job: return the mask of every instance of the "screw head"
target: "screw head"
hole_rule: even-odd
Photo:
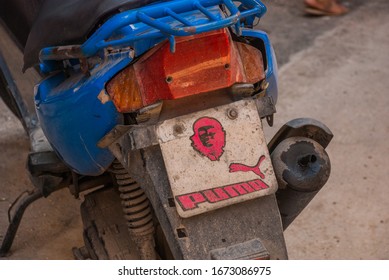
[[[178,135],[183,133],[185,129],[183,125],[181,124],[175,124],[173,127],[173,131],[174,135]]]
[[[237,110],[233,109],[229,109],[227,112],[227,114],[228,118],[232,119],[232,120],[237,118],[238,117],[238,113]]]
[[[165,82],[169,84],[173,82],[173,77],[172,76],[167,76],[169,77],[166,77],[165,81],[167,81]]]

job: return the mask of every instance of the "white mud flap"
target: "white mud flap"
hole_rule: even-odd
[[[186,218],[209,211],[274,193],[277,189],[277,183],[263,132],[261,122],[254,100],[244,100],[165,121],[157,127],[157,133],[178,212],[181,217]]]

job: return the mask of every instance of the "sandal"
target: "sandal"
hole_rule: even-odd
[[[305,12],[310,15],[321,16],[337,16],[342,15],[348,12],[348,9],[345,7],[332,0],[305,0],[304,2],[306,7],[305,8]]]

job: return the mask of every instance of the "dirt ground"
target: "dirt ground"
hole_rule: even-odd
[[[278,105],[277,126],[290,119],[301,116],[309,116],[322,121],[332,130],[335,136],[328,149],[332,164],[332,174],[326,186],[285,233],[291,259],[389,259],[389,190],[387,186],[389,175],[386,157],[389,152],[389,98],[388,94],[389,54],[389,1],[370,1],[338,21],[338,25],[315,39],[312,46],[291,56],[289,62],[280,68],[280,101]]]
[[[280,66],[279,76],[280,90],[274,128],[265,130],[269,138],[288,120],[299,117],[313,117],[325,123],[333,132],[335,136],[327,150],[332,162],[332,174],[327,184],[285,233],[290,259],[389,259],[389,189],[386,184],[389,179],[387,159],[389,152],[389,94],[389,0],[366,1],[358,0],[348,2],[351,11],[347,16],[336,18],[312,18],[303,16],[303,6],[287,0],[263,1],[268,4],[269,12],[258,26],[268,32],[273,42]],[[71,247],[82,245],[81,223],[78,211],[80,201],[73,198],[67,190],[62,190],[46,199],[36,202],[27,211],[8,259],[72,259]],[[30,146],[21,126],[0,99],[0,240],[4,234],[7,223],[7,209],[19,193],[32,186],[25,171],[25,161]],[[15,50],[4,32],[0,28],[0,45],[8,60],[12,60],[15,72],[21,68],[21,57]],[[29,73],[18,77],[22,90],[32,95],[31,84],[37,77]]]

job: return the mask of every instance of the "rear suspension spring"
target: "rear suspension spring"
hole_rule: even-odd
[[[152,214],[148,199],[144,191],[137,182],[133,180],[121,163],[117,161],[115,161],[112,166],[112,172],[115,176],[119,191],[125,218],[127,222],[129,233],[136,244],[141,257],[141,259],[156,259],[154,235],[155,228],[154,227]]]

